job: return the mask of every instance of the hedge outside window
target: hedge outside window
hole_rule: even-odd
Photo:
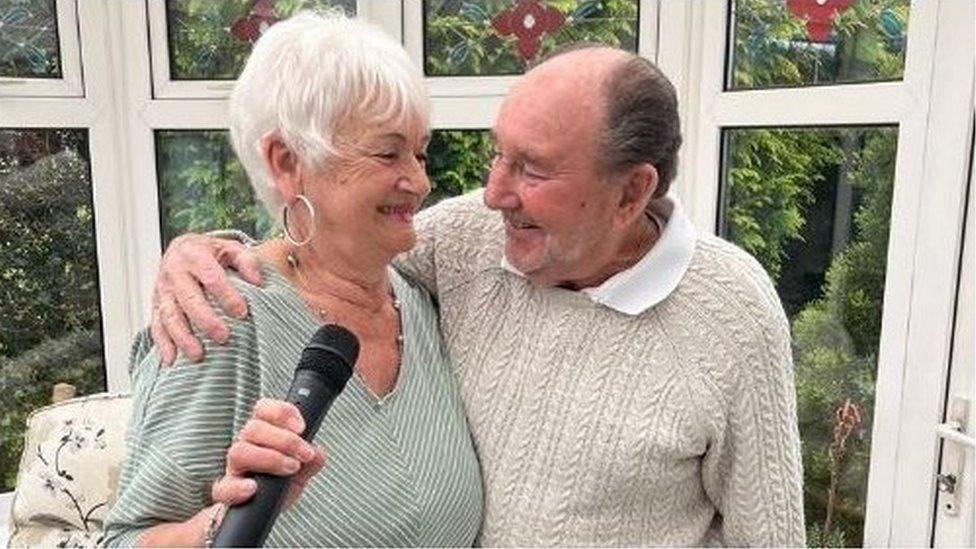
[[[256,202],[252,189],[243,168],[234,153],[226,130],[159,130],[155,132],[159,194],[161,235],[164,248],[174,237],[187,232],[204,232],[216,229],[237,228],[259,238],[265,238],[273,232],[273,221],[262,205]]]
[[[725,158],[721,234],[753,254],[772,276],[791,322],[800,429],[803,448],[805,507],[809,546],[850,546],[862,543],[876,374],[880,334],[897,132],[893,126],[819,129],[728,129],[723,134]]]
[[[901,79],[904,71],[910,0],[732,0],[729,22],[730,46],[726,86],[730,89],[745,89],[880,81]]]
[[[24,422],[31,411],[50,402],[53,385],[62,381],[75,385],[82,395],[105,390],[105,380],[97,264],[87,130],[81,129],[0,129],[0,304],[0,415],[0,491],[12,490],[23,445]]]

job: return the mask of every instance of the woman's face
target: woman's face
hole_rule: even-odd
[[[388,259],[413,247],[417,238],[413,226],[413,217],[430,191],[430,185],[426,172],[426,148],[429,135],[427,125],[421,120],[405,125],[397,125],[391,122],[367,127],[356,127],[344,132],[337,143],[341,157],[329,168],[313,176],[315,180],[306,189],[319,214],[316,221],[321,231],[364,253],[380,253]]]

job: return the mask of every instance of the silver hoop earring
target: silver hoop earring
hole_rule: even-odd
[[[288,217],[289,205],[285,203],[282,213],[282,223],[286,240],[293,245],[297,247],[303,246],[309,243],[314,236],[315,228],[315,211],[313,206],[309,199],[300,193],[296,198],[305,205],[309,213],[312,229],[309,235],[303,241],[297,241],[292,235],[288,225]]]

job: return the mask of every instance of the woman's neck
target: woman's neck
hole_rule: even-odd
[[[259,253],[269,259],[318,307],[331,302],[368,311],[378,311],[388,302],[391,290],[388,267],[388,262],[371,261],[361,256],[353,258],[339,249],[322,244],[315,246],[295,247],[282,240],[274,240],[260,246]]]

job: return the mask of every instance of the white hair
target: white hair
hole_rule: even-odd
[[[392,122],[399,125],[418,118],[426,125],[429,108],[422,75],[399,44],[381,30],[357,19],[347,18],[338,10],[317,13],[302,12],[272,26],[258,39],[230,97],[230,133],[233,146],[248,175],[257,197],[274,218],[284,202],[266,167],[261,149],[262,138],[275,133],[306,167],[322,167],[338,156],[336,135],[352,119],[364,124]]]

